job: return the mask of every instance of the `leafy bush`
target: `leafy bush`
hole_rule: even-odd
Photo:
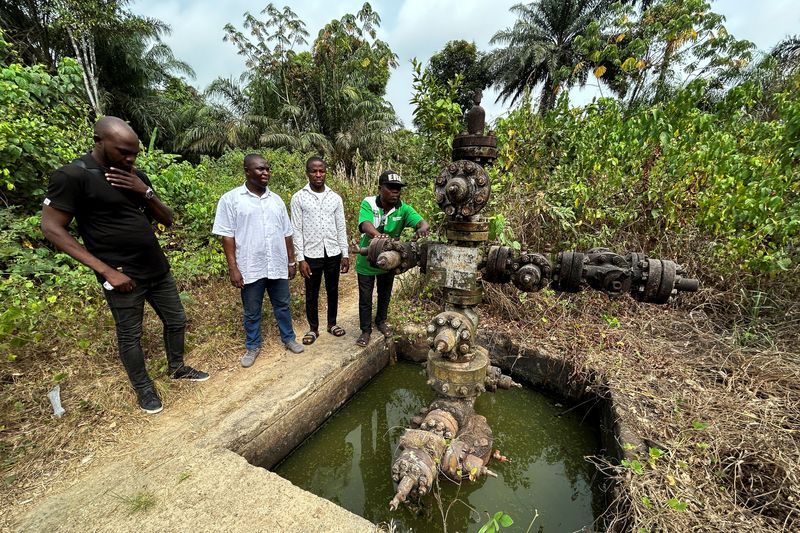
[[[681,250],[683,256],[716,257],[723,274],[735,274],[743,268],[754,274],[785,270],[796,261],[800,238],[800,180],[797,172],[800,113],[800,85],[796,82],[792,90],[772,96],[777,115],[766,121],[752,109],[761,96],[756,85],[745,83],[733,89],[719,102],[709,102],[703,81],[697,81],[663,104],[645,106],[625,112],[615,99],[599,99],[583,108],[569,108],[565,98],[544,119],[534,115],[524,106],[498,122],[497,130],[502,152],[497,167],[502,170],[493,188],[494,198],[504,198],[496,208],[504,212],[510,197],[523,196],[527,208],[514,219],[517,228],[525,228],[519,237],[527,244],[586,247],[622,243],[647,247],[656,252],[660,243],[680,241],[690,246]]]
[[[86,148],[92,139],[87,119],[87,108],[80,98],[81,71],[76,61],[66,58],[59,62],[56,75],[51,75],[43,65],[26,66],[8,61],[14,54],[0,32],[0,58],[6,58],[0,65],[0,156],[0,196],[7,205],[21,205],[31,208],[41,201],[50,171],[74,158]]]

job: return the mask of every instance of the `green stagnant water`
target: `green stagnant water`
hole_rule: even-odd
[[[475,410],[487,417],[493,430],[495,447],[512,460],[508,463],[490,462],[489,467],[499,476],[459,485],[440,480],[441,507],[432,495],[426,495],[420,508],[404,506],[392,514],[387,506],[395,490],[389,473],[399,436],[420,407],[428,405],[434,395],[425,382],[424,368],[419,365],[401,362],[384,370],[357,394],[308,439],[273,470],[300,487],[337,504],[377,524],[394,521],[398,531],[432,532],[443,531],[442,508],[447,512],[447,532],[476,532],[487,520],[487,515],[503,510],[516,522],[509,531],[526,531],[538,511],[530,531],[567,532],[590,526],[604,504],[595,469],[584,457],[599,453],[598,436],[585,412],[561,406],[557,401],[526,388],[480,395]]]

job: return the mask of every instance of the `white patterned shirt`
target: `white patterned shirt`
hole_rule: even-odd
[[[285,238],[292,236],[292,226],[283,200],[267,188],[264,194],[259,196],[248,190],[246,186],[242,185],[224,194],[218,202],[212,233],[221,236],[234,238],[236,262],[246,285],[264,278],[273,279],[288,279],[288,258]]]
[[[296,192],[291,199],[291,216],[294,232],[293,240],[296,260],[303,261],[306,257],[315,259],[327,256],[332,257],[341,253],[344,258],[348,257],[347,238],[342,198],[336,193],[325,185],[323,193],[314,193],[308,183],[304,188]]]

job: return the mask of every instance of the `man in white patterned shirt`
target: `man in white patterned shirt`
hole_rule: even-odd
[[[241,359],[241,366],[248,367],[252,366],[261,349],[262,338],[261,333],[262,305],[265,292],[268,293],[281,338],[286,348],[296,354],[305,351],[296,339],[291,318],[289,280],[296,276],[297,266],[295,259],[291,223],[283,200],[268,188],[271,175],[270,164],[259,154],[249,154],[244,158],[245,184],[225,193],[218,202],[212,233],[222,237],[224,251],[228,265],[230,282],[241,291],[246,352]]]
[[[319,157],[310,157],[306,163],[307,185],[293,195],[290,204],[293,228],[295,256],[299,266],[299,271],[305,280],[306,302],[306,312],[309,328],[302,340],[305,345],[312,344],[319,335],[318,301],[322,278],[324,277],[328,304],[327,313],[327,331],[337,337],[343,336],[346,331],[337,324],[339,274],[349,271],[349,262],[343,203],[341,197],[325,185],[327,167],[325,162]]]

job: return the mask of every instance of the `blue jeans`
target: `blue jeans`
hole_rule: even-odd
[[[241,290],[241,295],[243,307],[243,320],[246,338],[245,345],[247,349],[257,349],[261,347],[262,342],[261,329],[262,307],[265,291],[269,296],[272,308],[280,333],[283,344],[296,339],[293,328],[290,307],[290,300],[289,281],[285,279],[271,279],[263,278],[245,285]]]
[[[144,304],[146,300],[155,311],[163,324],[163,337],[170,373],[176,370],[183,365],[185,341],[186,316],[178,294],[173,275],[169,272],[159,278],[148,280],[136,280],[136,287],[132,292],[124,293],[117,291],[104,289],[104,294],[115,321],[117,338],[120,357],[132,385],[138,391],[152,387],[153,383],[146,370],[144,355],[141,344]]]

